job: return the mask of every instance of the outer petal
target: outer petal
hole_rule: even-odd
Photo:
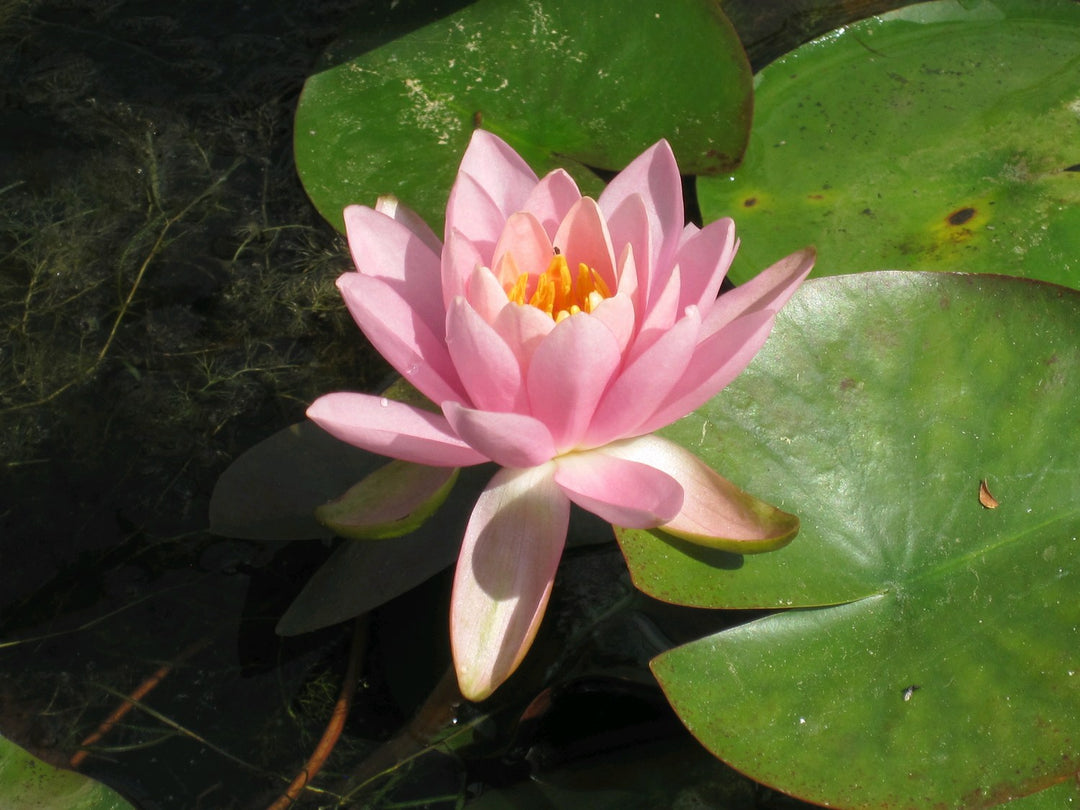
[[[701,321],[696,307],[690,307],[684,317],[625,367],[605,393],[597,409],[586,437],[587,446],[599,446],[638,432],[636,428],[656,411],[681,378],[692,358],[697,344]]]
[[[406,227],[431,248],[436,255],[440,254],[442,245],[441,241],[423,219],[411,209],[404,205],[393,195],[385,195],[378,198],[375,206],[375,210],[393,219]]]
[[[602,210],[606,217],[609,231],[616,255],[623,259],[628,248],[631,252],[631,262],[626,268],[619,266],[619,289],[635,296],[640,288],[641,301],[638,309],[639,315],[644,311],[645,300],[648,294],[648,287],[653,251],[649,217],[643,197],[635,193],[623,200],[613,212]],[[633,270],[632,278],[626,274]]]
[[[654,435],[650,435],[608,446],[607,452],[654,467],[670,475],[681,483],[685,494],[681,509],[673,519],[660,527],[665,531],[699,544],[745,553],[772,550],[788,543],[798,531],[799,520],[748,495],[720,476],[696,456],[679,445]]]
[[[374,209],[356,205],[345,208],[344,218],[350,251],[355,265],[361,274],[384,281],[401,296],[433,333],[441,337],[445,312],[441,298],[440,267],[440,246],[434,249],[405,225]]]
[[[661,140],[634,160],[610,182],[601,195],[598,202],[605,215],[612,215],[626,198],[634,194],[640,194],[645,204],[650,228],[652,253],[646,257],[638,255],[638,262],[653,269],[669,266],[683,228],[684,214],[681,179],[671,147],[665,140]]]
[[[699,344],[686,370],[656,412],[634,430],[639,434],[650,433],[686,415],[714,396],[743,371],[764,344],[773,325],[775,314],[770,311],[746,314]]]
[[[459,377],[469,396],[471,403],[479,410],[521,412],[527,405],[524,376],[515,354],[499,335],[470,305],[464,298],[458,297],[452,303],[447,316],[447,346]]]
[[[522,209],[531,214],[540,222],[549,236],[554,235],[560,222],[564,219],[570,209],[582,196],[573,178],[562,169],[556,169],[544,177],[530,193]]]
[[[729,217],[711,223],[703,229],[692,234],[680,247],[674,259],[680,268],[682,286],[679,311],[687,306],[696,305],[704,309],[712,306],[735,253],[736,247],[734,222]]]
[[[536,175],[527,164],[506,142],[489,132],[477,128],[473,133],[459,168],[459,180],[464,174],[473,178],[495,204],[505,220],[510,214],[524,209],[526,201],[538,182]],[[447,222],[461,214],[467,219],[471,214],[468,206],[460,209],[453,202],[448,202],[447,213]]]
[[[548,427],[559,450],[572,449],[583,439],[600,399],[621,362],[621,355],[615,335],[600,321],[582,312],[558,323],[535,351],[528,369],[526,384],[533,415]]]
[[[441,263],[442,290],[444,309],[448,308],[455,297],[466,294],[468,283],[477,267],[485,265],[489,257],[482,254],[477,245],[459,230],[447,228],[447,240],[442,252]]]
[[[485,258],[490,256],[506,221],[507,215],[485,187],[475,178],[467,174],[459,173],[451,190],[447,206],[445,226],[445,240],[449,241],[451,232],[459,231],[474,245]]]
[[[669,474],[649,465],[608,454],[600,450],[566,454],[556,459],[555,482],[573,502],[611,523],[629,528],[654,528],[671,520],[677,516],[684,500],[683,489],[679,482]]]
[[[711,334],[743,314],[766,310],[776,313],[780,309],[813,268],[816,257],[815,248],[809,247],[788,256],[764,270],[751,280],[720,296],[710,311],[704,313],[703,324],[703,334]]]
[[[474,410],[452,402],[446,402],[443,409],[445,416],[455,432],[467,443],[488,458],[505,467],[518,468],[537,466],[548,461],[555,455],[556,447],[549,431],[541,422],[528,415]]]
[[[489,459],[469,446],[456,435],[442,416],[382,397],[364,394],[339,392],[320,397],[307,410],[308,417],[333,436],[347,443],[375,453],[413,462],[435,466],[466,466],[481,463]]]
[[[352,316],[373,345],[407,380],[432,401],[439,402],[449,399],[467,400],[446,346],[442,323],[437,332],[415,312],[404,298],[384,281],[357,273],[347,273],[338,278],[337,285]]]
[[[476,701],[485,699],[515,671],[532,643],[545,610],[566,537],[569,515],[569,502],[552,480],[553,464],[521,470],[500,469],[478,500],[465,533],[455,575],[451,605],[451,646],[460,688],[466,698]]]

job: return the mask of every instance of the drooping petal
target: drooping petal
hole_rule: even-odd
[[[634,432],[640,434],[654,431],[684,416],[699,407],[714,396],[743,371],[764,344],[773,325],[775,315],[771,310],[744,315],[723,329],[699,343],[686,370],[653,415],[636,428]]]
[[[670,475],[652,466],[605,453],[602,448],[597,450],[566,454],[556,459],[555,482],[573,502],[611,523],[628,528],[654,528],[675,518],[681,508],[684,497],[681,483]]]
[[[777,549],[789,542],[798,533],[799,523],[797,518],[755,498],[720,476],[694,454],[679,445],[654,435],[649,435],[607,446],[606,452],[653,467],[668,474],[682,484],[684,497],[680,511],[674,518],[659,527],[664,531],[701,545],[742,553],[753,553]]]
[[[469,466],[489,460],[457,436],[443,416],[383,397],[358,393],[338,392],[319,397],[307,410],[307,416],[329,433],[344,442],[378,454],[413,462],[435,466]]]
[[[430,227],[416,212],[404,205],[393,195],[385,195],[378,198],[375,206],[375,210],[404,225],[426,244],[437,256],[441,252],[442,242]]]
[[[549,237],[554,235],[559,224],[564,218],[574,203],[582,197],[576,183],[568,173],[561,169],[556,169],[541,179],[531,192],[522,209],[532,215],[541,223]]]
[[[467,527],[455,574],[451,605],[451,647],[461,693],[469,700],[482,701],[510,676],[523,659],[535,636],[548,601],[554,576],[564,547],[569,517],[569,501],[552,480],[553,465],[532,468],[499,470],[479,498]]]
[[[496,269],[501,258],[508,252],[513,256],[514,263],[519,273],[538,274],[543,273],[552,259],[552,244],[546,231],[539,221],[529,213],[516,213],[509,216],[493,252],[492,269]],[[499,275],[499,281],[504,284],[512,284],[517,278],[509,278]]]
[[[704,228],[693,233],[680,245],[674,260],[681,271],[681,282],[680,311],[687,306],[694,305],[704,308],[712,306],[734,256],[736,246],[734,222],[728,217],[711,223]]]
[[[634,194],[640,194],[646,207],[651,238],[651,253],[646,256],[638,255],[638,262],[648,267],[654,272],[658,268],[668,266],[683,228],[684,212],[681,179],[672,150],[666,140],[661,140],[636,158],[608,184],[597,202],[605,215],[613,215],[625,199]],[[650,297],[654,294],[651,287],[646,286]]]
[[[523,372],[514,353],[490,324],[478,315],[463,297],[458,297],[452,303],[447,315],[447,347],[460,379],[474,407],[481,410],[504,411],[523,411],[527,402]]]
[[[577,265],[583,262],[600,276],[611,291],[617,289],[617,280],[615,276],[615,256],[606,223],[595,201],[586,197],[575,203],[559,226],[552,242],[566,257],[572,273],[576,275]]]
[[[526,382],[532,414],[547,426],[559,450],[571,449],[582,439],[591,421],[596,407],[611,378],[621,363],[621,355],[616,337],[601,321],[583,313],[568,317],[556,325],[535,351],[528,369]]]
[[[685,317],[664,333],[645,351],[638,355],[623,368],[605,393],[596,411],[585,440],[587,446],[599,446],[629,435],[636,435],[638,426],[654,413],[671,392],[684,373],[692,358],[697,344],[701,321],[696,307],[689,307]]]
[[[441,337],[444,314],[441,289],[439,248],[433,249],[404,224],[374,209],[353,205],[346,208],[343,213],[350,250],[354,264],[362,275],[382,280],[402,297],[433,333]]]
[[[417,314],[400,294],[383,281],[350,271],[338,278],[337,285],[352,316],[372,344],[394,368],[434,403],[449,399],[466,399],[466,394],[458,378],[446,346],[442,323],[437,333]]]
[[[487,131],[478,129],[473,132],[459,168],[459,178],[463,175],[470,176],[496,205],[504,221],[513,213],[524,209],[526,201],[538,182],[536,175],[524,160],[504,141]],[[454,203],[448,202],[447,221],[460,215],[465,219],[471,215],[467,207],[458,208],[465,200],[459,200]]]
[[[767,268],[752,279],[721,295],[709,311],[704,313],[702,335],[711,334],[743,314],[766,310],[777,313],[813,268],[817,253],[813,247],[808,247],[794,253]]]
[[[453,402],[443,404],[443,410],[449,424],[457,435],[483,455],[502,466],[512,468],[534,467],[548,461],[556,454],[556,447],[550,432],[545,425],[533,417],[523,414],[482,411],[465,407]]]

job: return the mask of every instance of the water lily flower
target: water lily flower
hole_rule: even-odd
[[[356,271],[342,275],[337,282],[352,316],[377,350],[442,413],[358,392],[321,396],[307,411],[310,418],[339,439],[370,451],[419,464],[458,467],[492,461],[500,466],[472,510],[457,563],[451,606],[451,643],[460,689],[472,701],[486,698],[518,667],[532,641],[546,607],[566,537],[571,502],[620,527],[662,529],[703,544],[738,541],[743,509],[729,501],[731,486],[688,450],[651,433],[700,407],[742,371],[765,342],[777,312],[811,269],[815,254],[809,249],[793,254],[732,291],[716,297],[737,246],[730,218],[700,228],[685,224],[680,176],[670,145],[661,140],[637,158],[595,199],[582,196],[570,175],[559,169],[539,180],[520,156],[500,138],[479,129],[472,136],[447,203],[444,244],[415,213],[387,197],[372,208],[350,205],[343,214]]]

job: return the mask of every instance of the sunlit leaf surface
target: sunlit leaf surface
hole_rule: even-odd
[[[570,0],[522,3],[517,0],[481,0],[460,11],[366,53],[363,32],[335,44],[327,55],[328,67],[308,79],[298,107],[295,132],[296,165],[307,192],[324,217],[341,229],[343,206],[353,203],[373,204],[379,194],[394,193],[440,231],[445,197],[472,129],[481,125],[508,141],[541,174],[555,167],[569,168],[587,193],[596,194],[602,186],[581,165],[616,171],[660,137],[669,139],[685,174],[715,173],[735,166],[744,151],[751,112],[751,72],[736,34],[715,0],[603,0],[584,7]]]
[[[699,180],[699,197],[705,220],[734,215],[743,241],[730,276],[741,282],[778,257],[812,242],[818,247],[817,276],[863,269],[912,269],[1007,273],[1080,287],[1080,5],[1068,1],[989,0],[963,4],[944,0],[910,7],[842,28],[788,54],[761,71],[755,89],[755,120],[745,162],[732,176]]]
[[[673,650],[654,660],[654,671],[682,719],[709,749],[750,776],[807,799],[844,807],[986,807],[1072,779],[1080,764],[1080,408],[1080,294],[1062,287],[994,276],[893,272],[843,276],[809,281],[782,312],[773,335],[747,372],[702,410],[666,430],[741,485],[802,518],[801,535],[786,549],[753,557],[693,558],[649,532],[622,532],[621,540],[637,585],[658,598],[715,606],[794,608]]]

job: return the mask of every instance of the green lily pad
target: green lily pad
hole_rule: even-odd
[[[700,411],[665,430],[745,488],[800,516],[803,528],[793,544],[769,554],[708,560],[683,555],[656,532],[619,532],[635,583],[657,598],[723,607],[796,607],[669,651],[653,661],[654,672],[680,717],[709,750],[753,778],[810,801],[849,808],[980,808],[1027,795],[1032,807],[1051,806],[1036,799],[1042,789],[1073,780],[1080,767],[1080,403],[1080,293],[1062,287],[1000,276],[885,272],[811,280],[780,313],[774,333],[745,373]]]
[[[0,806],[14,810],[135,810],[130,804],[109,788],[77,772],[57,768],[33,756],[9,740],[0,736]]]
[[[582,166],[617,171],[661,136],[669,139],[685,173],[703,174],[726,170],[737,164],[745,148],[751,113],[751,74],[741,43],[715,0],[600,0],[589,4],[587,15],[574,0],[480,0],[466,8],[365,53],[362,35],[336,43],[327,54],[328,67],[308,78],[297,111],[294,146],[298,172],[312,201],[327,220],[342,229],[342,208],[351,203],[373,204],[378,195],[392,193],[418,212],[439,232],[446,196],[472,130],[479,125],[505,138],[540,174],[559,166],[571,169],[585,192],[595,195],[602,187]]]
[[[939,1],[910,7],[850,25],[801,47],[760,71],[755,86],[755,122],[743,165],[732,176],[699,180],[699,201],[706,221],[728,215],[735,217],[743,243],[730,273],[740,283],[786,253],[812,243],[819,249],[815,275],[833,275],[866,268],[999,272],[1080,287],[1080,4],[1034,0]]]

